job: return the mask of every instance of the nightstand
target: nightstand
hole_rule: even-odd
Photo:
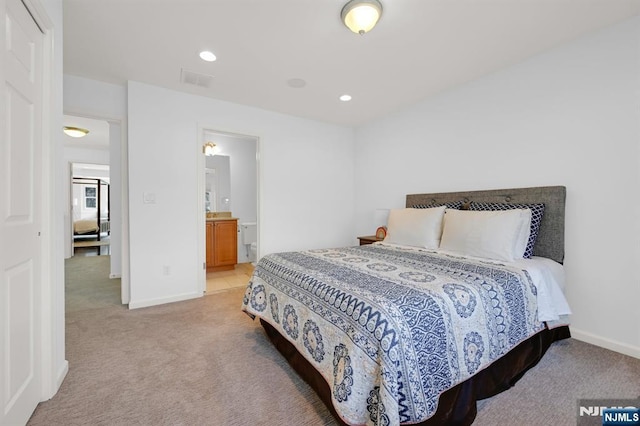
[[[381,241],[384,239],[377,239],[375,235],[370,235],[372,236],[364,236],[358,237],[359,241],[360,241],[360,245],[366,245],[371,244],[375,242]]]

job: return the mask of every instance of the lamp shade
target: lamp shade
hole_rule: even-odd
[[[382,4],[377,0],[351,0],[342,8],[341,17],[345,25],[352,31],[361,35],[371,30],[377,23],[382,13]]]

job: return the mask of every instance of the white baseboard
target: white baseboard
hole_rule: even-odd
[[[139,301],[129,301],[129,309],[134,309],[147,307],[176,302],[197,298],[203,296],[203,292],[193,292],[195,293],[190,293],[173,296],[165,298],[152,299]]]
[[[51,384],[53,381],[52,388],[49,386],[44,386],[42,389],[43,392],[41,402],[47,401],[54,397],[60,388],[69,370],[69,364],[67,360],[64,361],[58,370],[53,378],[55,380],[48,382]]]
[[[617,352],[636,358],[640,359],[640,348],[630,345],[585,332],[570,326],[570,329],[572,338]]]
[[[64,361],[61,367],[58,372],[58,374],[56,380],[56,393],[58,389],[59,389],[63,382],[69,370],[69,365],[68,360],[64,360]]]

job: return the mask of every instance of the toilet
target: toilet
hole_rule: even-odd
[[[256,222],[248,222],[244,223],[241,223],[242,242],[245,246],[247,255],[249,261],[255,264],[257,257],[257,226]]]

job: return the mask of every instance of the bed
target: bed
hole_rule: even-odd
[[[258,318],[270,339],[294,369],[313,387],[340,424],[358,425],[439,424],[472,424],[476,414],[476,402],[507,389],[540,360],[553,341],[570,337],[567,316],[570,312],[563,295],[564,223],[565,188],[560,186],[497,190],[407,195],[406,209],[393,209],[389,219],[389,233],[383,244],[271,254],[262,258],[256,266],[243,300],[242,309],[253,318]]]
[[[107,181],[97,178],[73,177],[72,181],[73,187],[72,192],[75,199],[82,200],[82,204],[79,208],[79,214],[81,217],[73,221],[73,234],[74,240],[85,240],[89,238],[100,241],[103,235],[110,235],[110,186]]]
[[[74,235],[78,236],[87,235],[96,235],[100,229],[97,219],[82,219],[74,221],[73,228]]]

